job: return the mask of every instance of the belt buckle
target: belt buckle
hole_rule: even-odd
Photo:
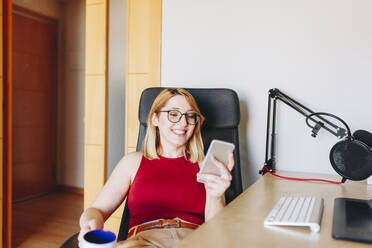
[[[176,220],[176,227],[179,228],[181,227],[181,220],[177,219]]]
[[[161,227],[164,228],[174,228],[172,227],[180,228],[181,226],[181,221],[177,219],[172,219],[177,222],[176,223],[175,225],[171,223],[164,223],[163,225],[163,222],[164,220],[161,221]]]

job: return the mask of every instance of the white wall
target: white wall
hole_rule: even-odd
[[[108,84],[108,114],[107,163],[107,171],[106,176],[109,177],[112,171],[118,162],[124,155],[124,137],[125,123],[124,119],[125,113],[125,91],[126,47],[126,10],[127,0],[116,0],[114,1],[110,1],[109,8],[109,56],[108,61],[109,65]]]
[[[60,120],[58,132],[58,148],[57,183],[63,185],[83,188],[84,158],[84,123],[85,85],[85,0],[69,0],[62,3],[62,44],[63,49],[62,56],[63,71],[60,85],[59,86],[59,118]]]
[[[369,114],[370,93],[372,89],[372,16],[369,12],[372,8],[372,0],[284,0],[280,1],[272,0],[163,0],[162,73],[162,86],[199,87],[226,87],[234,89],[239,95],[241,103],[241,125],[240,129],[243,178],[245,187],[253,182],[259,177],[258,172],[264,161],[267,102],[267,91],[275,86],[314,111],[325,111],[338,115],[350,125],[352,131],[360,128],[372,131],[372,119]],[[334,174],[328,158],[330,149],[338,139],[323,129],[316,139],[312,138],[302,116],[282,103],[278,106],[277,169],[286,170]]]

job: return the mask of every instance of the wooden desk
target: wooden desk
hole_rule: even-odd
[[[362,243],[336,240],[331,237],[333,217],[333,209],[334,199],[338,197],[345,197],[363,199],[372,199],[372,185],[368,185],[363,182],[356,182],[348,181],[342,185],[338,185],[326,183],[290,181],[274,177],[268,174],[261,178],[251,186],[212,219],[203,225],[183,240],[176,248],[189,247],[195,248],[200,247],[226,248],[235,247],[298,247],[302,248],[307,247],[371,247],[370,245]],[[316,196],[324,198],[324,205],[323,214],[321,222],[321,229],[319,233],[312,233],[309,228],[295,227],[264,227],[263,223],[265,218],[282,195],[287,196]],[[307,178],[314,178],[331,179],[339,181],[341,177],[326,175],[298,173],[279,172],[278,174],[288,176],[295,176]]]

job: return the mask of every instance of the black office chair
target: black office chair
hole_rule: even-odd
[[[231,185],[225,194],[226,202],[229,203],[242,192],[242,187],[240,163],[238,126],[240,121],[240,110],[238,96],[232,89],[210,89],[206,88],[202,89],[190,88],[186,88],[194,97],[199,107],[201,112],[205,117],[205,121],[202,127],[202,135],[205,152],[206,152],[212,140],[217,139],[234,143],[235,147],[234,154],[235,165],[232,171],[232,180]],[[137,144],[137,152],[141,149],[142,142],[146,132],[147,124],[147,117],[153,102],[156,97],[164,88],[148,88],[142,92],[139,107],[139,115],[140,127]],[[121,241],[126,239],[128,233],[130,213],[126,203],[124,210],[118,235],[117,241]],[[76,233],[74,238],[70,238],[61,248],[73,248],[77,247]]]
[[[79,233],[77,233],[73,235],[68,239],[64,242],[60,248],[78,248],[78,237]]]
[[[230,89],[207,89],[185,88],[193,95],[199,107],[201,112],[206,118],[201,130],[205,152],[206,152],[212,140],[217,139],[234,143],[235,147],[234,154],[235,165],[232,171],[232,180],[231,185],[225,194],[226,202],[228,203],[238,196],[242,191],[241,171],[240,167],[239,144],[238,126],[240,121],[240,113],[239,100],[236,92]],[[140,127],[137,144],[137,151],[141,150],[142,142],[145,136],[147,125],[147,118],[153,102],[156,97],[164,88],[149,88],[143,91],[140,101],[139,108],[139,115]],[[118,235],[118,241],[125,240],[128,233],[130,213],[126,203],[124,210]]]

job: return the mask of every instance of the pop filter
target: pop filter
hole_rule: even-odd
[[[309,118],[313,116],[325,115],[336,119],[340,121],[345,127],[347,131],[347,137],[343,140],[336,143],[332,148],[329,155],[331,164],[333,168],[337,173],[343,177],[342,182],[346,182],[346,179],[355,180],[363,180],[367,178],[372,175],[372,135],[370,132],[363,130],[356,130],[352,136],[349,127],[344,120],[339,117],[332,114],[321,112],[313,113],[307,116],[306,121],[307,124],[314,129],[317,126],[313,127],[308,123]]]
[[[346,179],[355,180],[363,180],[369,177],[372,173],[372,153],[371,148],[361,141],[356,139],[351,138],[347,137],[346,140],[340,141],[333,146],[330,152],[330,161],[332,166],[337,173],[343,177],[343,183]]]

